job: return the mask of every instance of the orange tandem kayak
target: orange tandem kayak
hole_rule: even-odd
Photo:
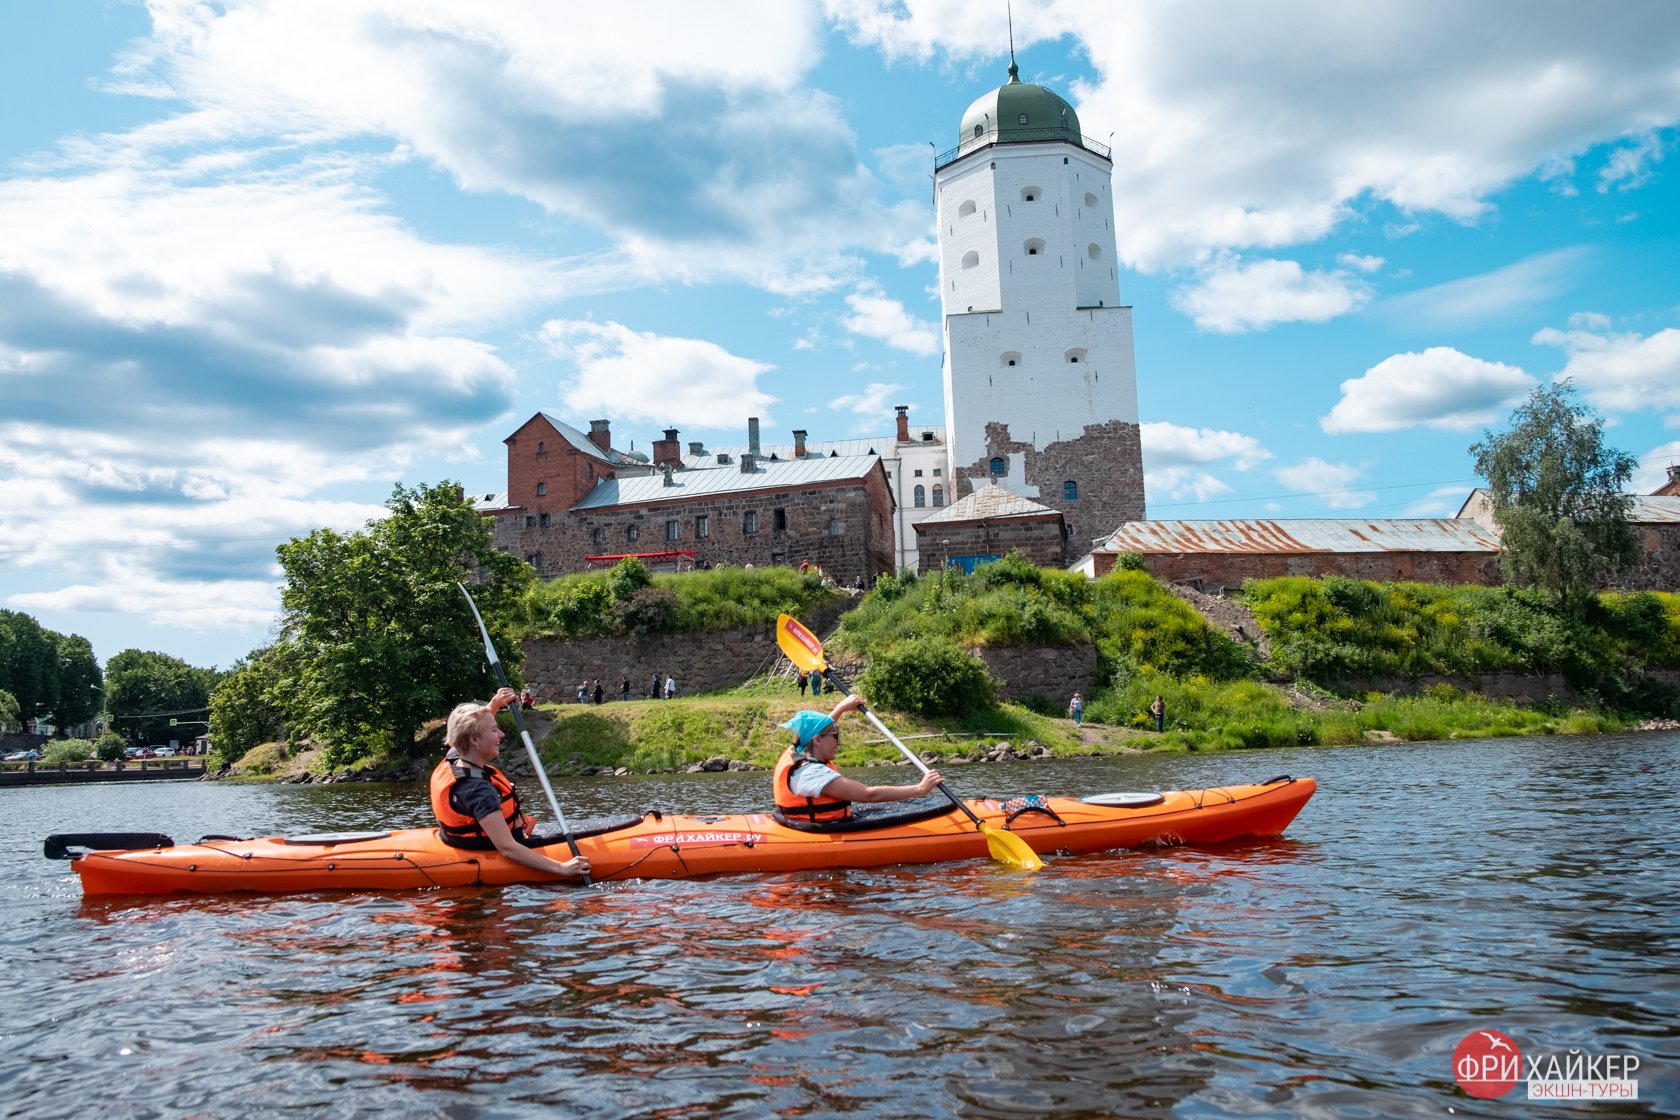
[[[157,833],[49,836],[45,854],[71,859],[86,895],[411,889],[551,880],[492,851],[468,851],[445,845],[433,829],[251,839],[215,836],[180,845]],[[592,865],[592,879],[668,878],[982,859],[988,856],[987,840],[971,820],[947,801],[934,805],[882,806],[866,818],[839,826],[800,826],[768,813],[709,816],[633,815],[574,823],[573,837]],[[1154,845],[1198,845],[1282,834],[1317,788],[1313,780],[1281,776],[1264,783],[1182,791],[967,801],[968,805],[989,827],[1011,831],[1042,856]]]

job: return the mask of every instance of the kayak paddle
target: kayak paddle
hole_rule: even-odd
[[[820,674],[849,695],[852,691],[828,667],[820,640],[792,616],[784,613],[778,617],[777,640],[782,652],[801,670]],[[991,827],[982,820],[942,782],[937,787],[951,802],[965,813],[986,838],[990,856],[996,861],[1026,870],[1037,870],[1043,867],[1042,859],[1018,835]],[[930,769],[865,705],[858,710],[897,747],[905,757],[925,775]]]
[[[578,859],[581,854],[555,795],[545,769],[523,721],[519,703],[515,703],[509,707],[530,760],[573,857]],[[485,650],[499,684],[503,687],[511,687],[501,663],[486,625],[470,593],[462,583],[457,582],[466,599],[480,630]],[[585,886],[592,885],[588,873],[581,877]]]

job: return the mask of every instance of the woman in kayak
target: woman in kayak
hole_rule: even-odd
[[[850,819],[852,803],[874,803],[903,801],[931,794],[943,778],[931,769],[917,784],[901,786],[869,786],[841,774],[831,766],[840,746],[839,717],[864,706],[864,698],[849,693],[828,715],[812,710],[801,710],[780,726],[794,732],[795,742],[782,754],[772,774],[776,808],[790,820],[820,822]]]
[[[589,872],[589,860],[582,856],[562,861],[554,860],[533,849],[530,834],[536,820],[522,813],[518,795],[511,781],[491,763],[499,756],[503,734],[494,716],[518,701],[518,694],[505,686],[487,703],[461,703],[451,712],[446,725],[447,753],[430,778],[431,805],[438,820],[440,836],[451,846],[471,850],[495,850],[521,866],[562,876],[581,876]]]

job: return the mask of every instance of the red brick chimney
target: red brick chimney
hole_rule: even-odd
[[[808,432],[802,429],[797,429],[792,432],[794,440],[793,458],[801,459],[807,456],[806,443]]]
[[[908,443],[910,439],[907,414],[909,406],[901,405],[895,406],[897,427],[896,438],[898,443]]]
[[[681,450],[677,429],[664,429],[664,439],[653,441],[652,460],[655,467],[671,466],[681,469]]]
[[[605,419],[590,420],[591,429],[588,437],[592,443],[599,448],[603,455],[610,455],[611,450],[610,441],[609,420]]]

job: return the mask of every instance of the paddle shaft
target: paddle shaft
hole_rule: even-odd
[[[931,769],[877,717],[865,704],[858,709],[869,721],[897,747],[906,758],[926,776]],[[968,805],[960,799],[941,781],[936,788],[967,815],[974,823],[984,828],[984,824]],[[830,682],[849,695],[853,695],[849,686],[824,664],[818,670]]]
[[[523,720],[520,707],[517,701],[509,708],[529,758],[573,857],[578,859],[581,853],[564,816],[545,769]],[[470,593],[463,584],[458,583],[478,625],[489,661],[500,686],[504,688],[511,687],[484,621]],[[590,877],[586,873],[582,878],[585,885],[591,885]]]

